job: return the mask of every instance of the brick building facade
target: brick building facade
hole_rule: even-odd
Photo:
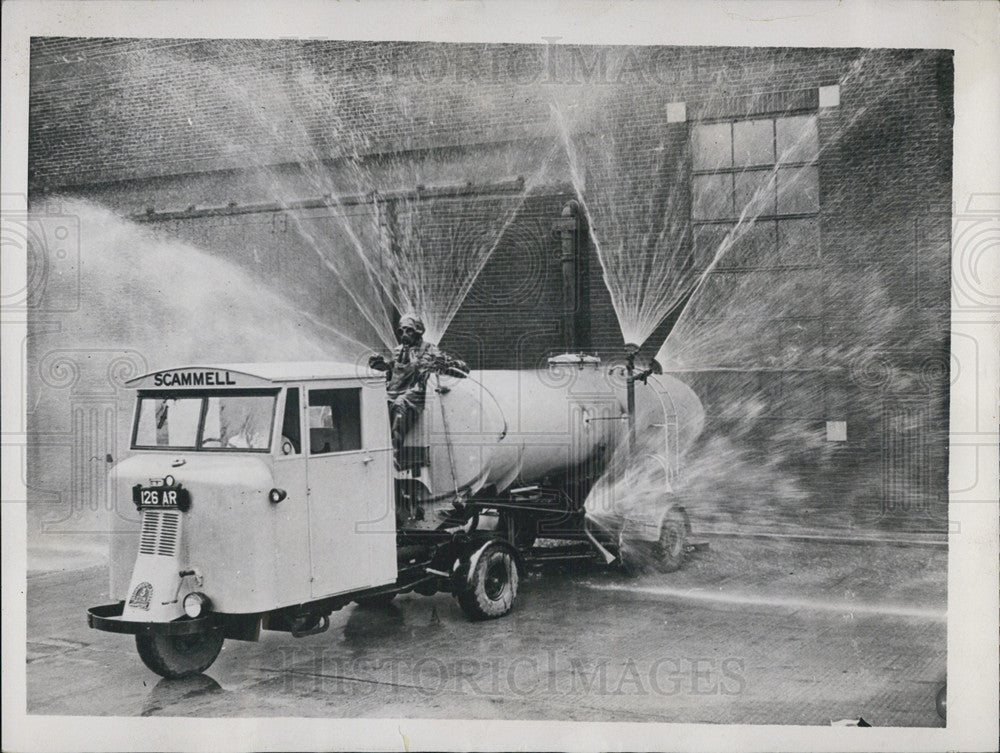
[[[449,327],[442,344],[479,368],[526,368],[543,363],[547,355],[572,347],[620,359],[622,336],[582,214],[573,235],[564,213],[575,197],[571,170],[562,153],[552,157],[543,180],[532,180],[553,149],[552,104],[568,105],[582,134],[613,133],[629,145],[638,179],[618,200],[664,202],[679,191],[687,245],[695,268],[739,215],[740,185],[753,177],[740,153],[764,174],[780,168],[783,132],[811,145],[797,158],[797,189],[777,196],[716,272],[745,278],[757,274],[797,292],[767,327],[780,354],[853,342],[872,329],[869,295],[874,278],[897,323],[859,359],[828,368],[691,373],[711,417],[757,396],[766,406],[764,426],[795,425],[836,438],[839,422],[847,423],[847,441],[818,458],[799,458],[799,468],[830,499],[844,498],[846,525],[879,523],[899,496],[918,495],[921,512],[900,525],[940,528],[945,524],[947,456],[948,331],[951,175],[952,67],[950,52],[901,50],[457,45],[393,42],[42,39],[32,43],[29,160],[30,199],[77,194],[235,261],[291,290],[299,306],[335,319],[355,316],[287,221],[281,201],[320,199],[315,164],[338,186],[351,185],[349,163],[363,161],[380,190],[412,189],[377,169],[382,155],[403,155],[450,187],[483,186],[469,201],[501,196],[512,176],[528,177],[530,192]],[[679,309],[646,341],[644,355],[658,351]],[[850,477],[877,474],[881,480],[875,492],[859,490]],[[567,268],[573,279],[576,316],[566,309]],[[719,190],[736,192],[731,210],[718,209]],[[328,217],[323,207],[295,210],[303,217]],[[600,171],[588,172],[588,187],[599,192]],[[566,267],[567,242],[573,247],[574,263]],[[284,196],[272,195],[278,174]]]

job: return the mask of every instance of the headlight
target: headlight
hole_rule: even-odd
[[[197,592],[193,592],[184,597],[183,606],[186,615],[191,618],[196,618],[208,611],[211,605],[210,600],[204,594]]]
[[[276,504],[281,502],[287,495],[286,491],[278,488],[274,488],[270,490],[268,497],[271,503]]]

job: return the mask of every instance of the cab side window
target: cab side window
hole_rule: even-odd
[[[286,390],[284,413],[282,425],[282,442],[281,453],[286,454],[299,454],[302,449],[301,445],[299,388],[291,387]]]
[[[309,428],[309,445],[311,454],[319,454],[357,450],[361,449],[361,433],[360,412],[361,388],[309,390],[308,414]]]

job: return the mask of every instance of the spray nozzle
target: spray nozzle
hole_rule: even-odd
[[[629,382],[641,381],[645,384],[649,376],[662,374],[663,370],[661,365],[655,358],[650,361],[649,365],[645,368],[636,369],[634,366],[634,354],[630,358],[631,362],[628,371],[628,378]]]

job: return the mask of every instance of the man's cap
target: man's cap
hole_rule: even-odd
[[[425,327],[421,319],[415,313],[409,313],[404,315],[400,318],[399,327],[410,326],[418,333],[422,335],[425,331]]]

